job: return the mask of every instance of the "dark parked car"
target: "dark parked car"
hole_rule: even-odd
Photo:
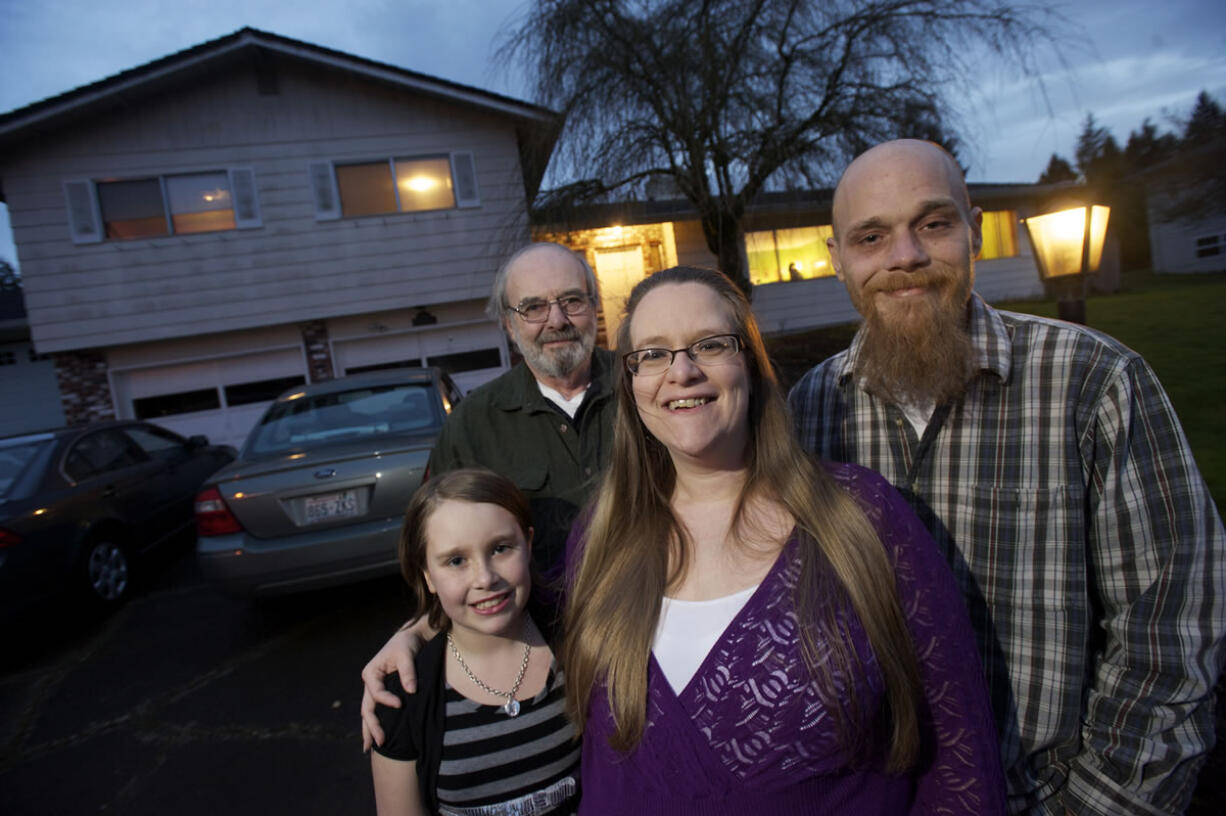
[[[433,444],[451,406],[460,400],[460,392],[446,375],[434,368],[402,368],[350,376],[296,388],[281,395],[251,431],[236,461],[216,474],[197,497],[198,559],[203,575],[220,589],[234,595],[268,595],[325,587],[397,572],[397,539],[407,501],[420,485]]]
[[[131,590],[133,560],[193,523],[193,498],[201,485],[212,473],[235,457],[234,448],[209,445],[203,435],[187,439],[150,423],[120,421],[0,438],[0,600],[7,608],[74,588],[99,603],[116,604]]]

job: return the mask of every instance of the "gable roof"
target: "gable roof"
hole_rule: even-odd
[[[560,127],[560,116],[552,110],[491,92],[248,27],[235,32],[0,115],[0,147],[7,147],[37,138],[41,134],[79,118],[142,98],[210,73],[223,66],[259,59],[274,55],[357,76],[364,79],[508,117],[516,122],[528,191],[534,192],[545,169]]]

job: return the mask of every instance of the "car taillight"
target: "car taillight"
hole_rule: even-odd
[[[243,528],[225,503],[222,496],[217,488],[211,487],[200,492],[195,499],[195,512],[198,535],[204,537],[230,534],[241,532]]]
[[[0,548],[4,548],[10,546],[18,544],[22,540],[21,536],[0,527]]]

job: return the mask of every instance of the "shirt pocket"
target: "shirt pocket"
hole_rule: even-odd
[[[1090,670],[1091,635],[1094,613],[1090,600],[1091,580],[1088,564],[1083,493],[1079,486],[1062,485],[1048,489],[975,487],[967,495],[966,517],[957,523],[955,543],[973,584],[967,591],[967,599],[981,648],[1005,745],[1004,760],[1011,773],[1020,773],[1019,762],[1032,769],[1026,773],[1038,773],[1033,766],[1043,752],[1063,746],[1078,732],[1083,679]]]
[[[518,462],[513,467],[507,468],[503,475],[509,479],[523,492],[530,497],[544,488],[548,480],[548,469],[544,462]]]

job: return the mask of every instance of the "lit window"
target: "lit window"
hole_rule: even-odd
[[[397,211],[397,205],[388,162],[380,162],[372,164],[341,165],[336,167],[337,182],[343,214],[348,217],[385,213]]]
[[[98,183],[97,190],[106,237],[110,239],[138,238],[165,235],[169,233],[160,180],[150,179],[104,182]]]
[[[395,170],[401,211],[412,211],[450,208],[455,206],[455,195],[452,188],[451,168],[449,159],[445,157],[412,160],[400,159],[395,161]]]
[[[749,261],[751,282],[755,285],[826,277],[834,274],[825,240],[833,234],[830,225],[819,226],[751,232],[746,234],[746,248]]]
[[[451,163],[448,157],[422,159],[396,159],[371,163],[339,165],[335,168],[342,215],[350,217],[395,212],[406,212],[453,208],[456,203],[451,174]]]
[[[203,232],[235,229],[236,224],[227,174],[223,172],[166,177],[166,186],[174,232],[178,234]]]
[[[983,236],[982,247],[978,257],[981,260],[1012,257],[1017,256],[1017,213],[1012,210],[983,212],[982,234]]]
[[[85,180],[64,182],[74,243],[90,243],[105,239],[118,240],[252,228],[261,224],[256,196],[254,172],[247,167],[201,173],[97,181]]]

